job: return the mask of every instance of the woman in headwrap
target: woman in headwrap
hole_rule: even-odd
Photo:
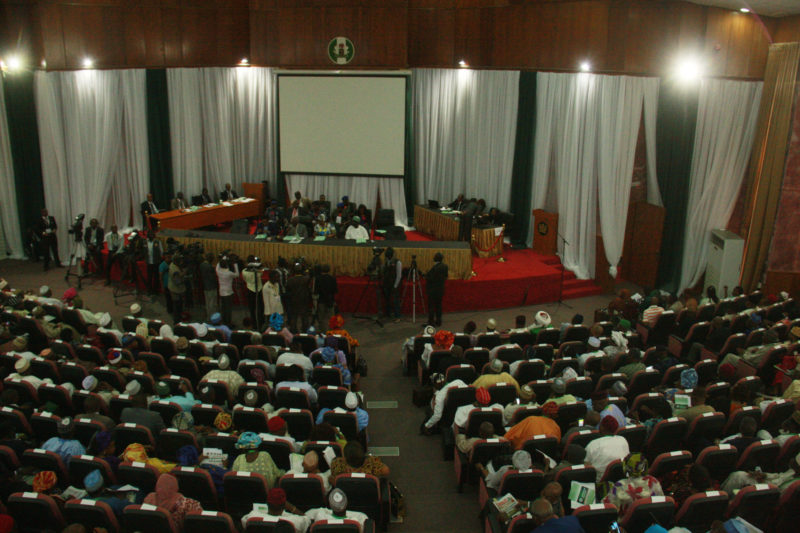
[[[329,329],[326,333],[327,336],[340,336],[345,338],[348,342],[351,350],[359,346],[359,342],[350,335],[347,330],[343,328],[344,324],[344,319],[340,313],[331,317],[329,321]]]
[[[290,345],[293,339],[294,335],[290,332],[288,328],[284,327],[284,318],[282,314],[275,312],[268,317],[269,327],[265,330],[265,334],[275,333],[279,334],[284,338],[286,347]]]
[[[112,471],[116,474],[118,470],[118,466],[122,462],[120,458],[115,455],[115,444],[111,431],[98,431],[91,440],[89,446],[89,452],[96,457],[108,463]]]
[[[642,454],[637,452],[629,454],[623,461],[623,467],[626,477],[614,483],[610,488],[604,501],[615,505],[621,514],[625,513],[627,509],[634,501],[645,498],[664,495],[661,485],[655,477],[646,474],[648,469],[648,463]]]
[[[141,462],[146,463],[156,468],[161,474],[170,472],[176,465],[176,463],[165,462],[158,458],[150,458],[146,450],[145,446],[139,443],[132,443],[127,446],[121,457],[124,462]]]
[[[223,498],[224,494],[224,485],[223,480],[224,476],[229,470],[225,468],[206,462],[206,456],[200,455],[196,447],[192,445],[185,445],[178,449],[177,454],[178,464],[183,467],[194,467],[201,468],[208,471],[216,488],[219,498]]]
[[[176,478],[172,474],[165,473],[159,477],[155,487],[155,491],[148,494],[144,499],[144,503],[161,507],[168,511],[171,519],[177,530],[182,530],[185,514],[191,511],[203,511],[200,503],[193,499],[184,497],[178,490],[178,483]]]
[[[341,373],[343,382],[345,386],[349,387],[352,382],[352,377],[350,372],[346,365],[341,363],[337,358],[337,350],[328,346],[323,347],[321,350],[322,361],[314,365],[317,367],[331,367],[338,368]]]
[[[159,334],[160,337],[172,340],[173,342],[177,341],[178,337],[174,334],[172,328],[167,324],[165,324],[160,327]]]
[[[277,467],[268,452],[258,450],[262,440],[257,433],[247,431],[241,434],[236,444],[236,448],[245,452],[236,458],[230,470],[237,471],[252,472],[260,474],[264,477],[267,482],[269,488],[275,487],[279,477],[286,473]]]

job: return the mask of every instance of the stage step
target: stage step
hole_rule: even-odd
[[[595,283],[594,280],[579,280],[572,271],[565,269],[558,256],[549,256],[541,260],[543,263],[553,267],[560,271],[564,270],[564,277],[562,298],[565,300],[600,294],[602,294],[602,288]]]

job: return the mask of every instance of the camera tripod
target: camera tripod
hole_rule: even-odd
[[[139,275],[137,263],[135,255],[129,252],[125,252],[120,262],[121,269],[119,281],[113,283],[113,295],[115,306],[117,303],[117,299],[124,296],[133,295],[138,299],[141,295],[139,288]],[[126,286],[126,282],[133,284],[133,288]]]
[[[383,328],[383,322],[379,319],[382,306],[382,293],[381,278],[378,276],[374,276],[370,275],[367,284],[364,288],[358,300],[353,313],[354,318],[371,320],[379,326]],[[376,296],[376,313],[373,317],[365,314],[361,315],[358,314],[362,302],[371,288]]]
[[[77,288],[82,288],[82,279],[90,275],[88,273],[83,271],[83,267],[82,262],[86,253],[86,248],[82,240],[81,241],[82,232],[76,234],[75,239],[72,244],[70,255],[64,279],[68,282],[71,275],[77,277]],[[72,273],[73,264],[73,260],[77,266],[77,273]]]
[[[404,285],[401,297],[401,303],[405,301],[406,293],[410,285],[411,288],[412,298],[412,323],[416,323],[417,293],[419,291],[419,301],[422,305],[423,316],[427,313],[425,300],[423,294],[421,281],[422,277],[418,269],[415,255],[412,255],[411,265],[408,271],[406,278],[409,283]]]

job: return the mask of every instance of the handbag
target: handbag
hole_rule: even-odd
[[[406,514],[406,507],[404,495],[393,482],[389,481],[390,499],[391,511],[392,515],[398,518],[403,518]]]

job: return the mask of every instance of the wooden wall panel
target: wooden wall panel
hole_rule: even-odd
[[[35,6],[28,2],[18,0],[17,2],[8,2],[0,3],[0,57],[13,54],[18,55],[28,65],[37,66],[43,57],[43,49],[40,34],[33,31],[36,20]]]
[[[800,41],[800,15],[796,16],[786,17],[777,20],[775,26],[775,30],[773,33],[775,42],[791,42]]]
[[[455,46],[455,9],[409,9],[408,14],[408,61],[409,65],[424,67],[433,66],[454,66],[458,61],[454,58]],[[428,35],[437,35],[436,39],[423,38]]]

